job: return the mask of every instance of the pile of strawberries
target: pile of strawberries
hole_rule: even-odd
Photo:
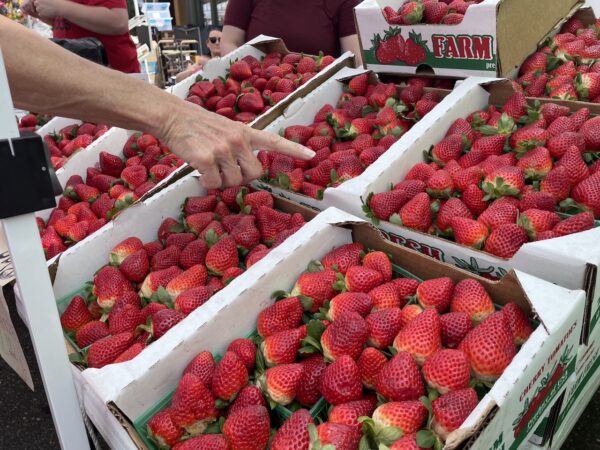
[[[35,132],[39,128],[45,125],[52,117],[48,115],[33,113],[31,112],[23,116],[22,116],[18,122],[18,127],[20,132]]]
[[[67,182],[62,196],[46,222],[37,217],[43,244],[47,260],[64,251],[67,247],[84,239],[102,227],[119,212],[130,205],[168,176],[178,167],[182,165],[183,161],[170,152],[169,148],[149,134],[133,133],[123,147],[123,158],[104,151],[99,152],[99,161],[95,167],[88,167],[85,182],[81,176],[73,175]]]
[[[472,113],[465,119],[457,119],[448,130],[445,138],[428,151],[429,162],[418,163],[410,169],[403,181],[394,186],[392,191],[368,195],[363,210],[376,222],[384,220],[423,232],[455,240],[459,244],[480,249],[502,258],[510,258],[527,242],[554,238],[591,229],[595,226],[594,219],[600,219],[600,162],[596,159],[600,146],[600,117],[591,118],[587,107],[573,112],[567,107],[552,103],[530,106],[522,93],[518,92],[511,96],[500,110],[493,106]],[[560,213],[574,214],[565,218]]]
[[[250,192],[245,188],[236,187],[213,192],[201,197],[189,197],[182,207],[182,222],[172,218],[165,219],[159,228],[156,241],[145,243],[135,237],[128,238],[111,249],[109,264],[97,272],[86,298],[75,296],[60,318],[64,331],[71,334],[79,348],[90,346],[87,352],[87,366],[97,368],[131,359],[141,352],[147,344],[157,339],[235,278],[261,259],[300,228],[306,222],[299,213],[289,214],[274,209],[273,197],[265,191]]]
[[[390,6],[383,7],[382,12],[387,23],[394,25],[412,25],[420,23],[433,24],[442,24],[451,25],[461,23],[468,8],[473,5],[481,2],[483,0],[464,1],[466,0],[407,0],[396,10]]]
[[[368,74],[362,74],[351,79],[347,85],[347,92],[340,97],[336,106],[327,103],[317,113],[312,124],[288,126],[282,133],[285,138],[300,143],[315,151],[316,155],[309,161],[298,160],[285,155],[263,151],[257,155],[263,167],[265,180],[280,187],[318,199],[322,199],[324,188],[337,186],[346,181],[359,175],[383,154],[406,132],[419,120],[436,106],[440,100],[437,92],[432,91],[426,92],[422,79],[409,80],[406,87],[400,88],[392,83],[370,83]]]
[[[515,85],[523,89],[526,95],[532,97],[548,97],[566,100],[578,100],[595,103],[600,103],[600,19],[590,26],[585,26],[576,16],[566,22],[558,34],[547,40],[544,45],[526,59],[520,69]]]
[[[55,169],[59,169],[74,152],[84,149],[109,130],[109,126],[101,124],[84,123],[82,124],[72,124],[64,127],[58,131],[44,136],[43,138],[48,148],[52,165]]]
[[[526,314],[515,303],[508,303],[496,313],[492,300],[481,283],[469,278],[456,283],[446,277],[419,282],[412,278],[393,278],[392,265],[387,255],[379,250],[366,253],[362,243],[352,243],[335,248],[319,261],[313,261],[296,282],[292,291],[258,314],[256,337],[233,340],[220,359],[206,351],[199,353],[186,367],[169,406],[155,414],[147,424],[148,434],[161,449],[188,450],[201,448],[263,450],[268,446],[271,426],[277,429],[270,444],[270,450],[333,448],[340,450],[386,446],[392,449],[440,448],[449,434],[460,427],[479,402],[475,386],[483,392],[499,378],[533,330]],[[282,424],[270,419],[268,409],[280,405],[296,411]],[[322,396],[331,407],[315,418],[308,411]]]
[[[244,57],[232,63],[226,78],[216,78],[211,81],[199,77],[197,81],[192,85],[188,94],[187,100],[216,113],[237,121],[246,123],[250,122],[287,96],[309,80],[335,60],[332,56],[326,56],[312,57],[295,53],[285,55],[275,52],[266,55],[260,60],[250,55]]]

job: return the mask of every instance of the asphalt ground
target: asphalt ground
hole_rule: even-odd
[[[60,448],[41,380],[32,346],[26,326],[17,315],[11,290],[5,288],[5,295],[14,324],[18,334],[31,371],[36,391],[31,391],[2,359],[0,359],[0,450],[51,450]],[[594,396],[580,420],[563,447],[567,450],[600,450],[600,391]]]

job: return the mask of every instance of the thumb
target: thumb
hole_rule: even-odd
[[[259,130],[248,129],[250,134],[250,144],[253,149],[261,149],[281,153],[297,159],[307,160],[311,159],[315,156],[315,152],[301,145],[286,139],[276,134]]]

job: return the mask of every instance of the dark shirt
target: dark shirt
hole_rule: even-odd
[[[225,15],[224,24],[236,27],[246,31],[246,41],[262,34],[282,38],[287,47],[290,51],[306,53],[316,55],[321,51],[334,56],[340,56],[340,38],[356,34],[353,9],[362,0],[229,0]]]

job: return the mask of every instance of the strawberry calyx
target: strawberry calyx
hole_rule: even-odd
[[[311,442],[311,450],[334,450],[337,448],[333,445],[329,444],[323,445],[319,439],[317,429],[314,424],[308,424],[308,431]]]
[[[484,135],[490,136],[493,135],[503,135],[510,136],[516,129],[516,125],[513,119],[504,112],[501,117],[498,121],[497,126],[485,125],[475,128]]]
[[[314,319],[307,324],[307,335],[302,341],[302,346],[299,351],[302,354],[323,353],[323,349],[320,342],[322,334],[323,334],[326,328],[324,324],[320,320]]]
[[[370,206],[370,202],[374,194],[372,191],[371,193],[369,193],[365,200],[363,200],[362,196],[360,197],[362,204],[362,210],[365,214],[371,221],[374,225],[379,225],[380,221],[378,217],[377,218]]]
[[[362,424],[363,437],[361,439],[361,445],[365,448],[378,448],[380,445],[389,446],[401,438],[404,434],[400,428],[391,426],[383,427],[375,423],[372,418],[366,416],[358,417],[358,422]]]

